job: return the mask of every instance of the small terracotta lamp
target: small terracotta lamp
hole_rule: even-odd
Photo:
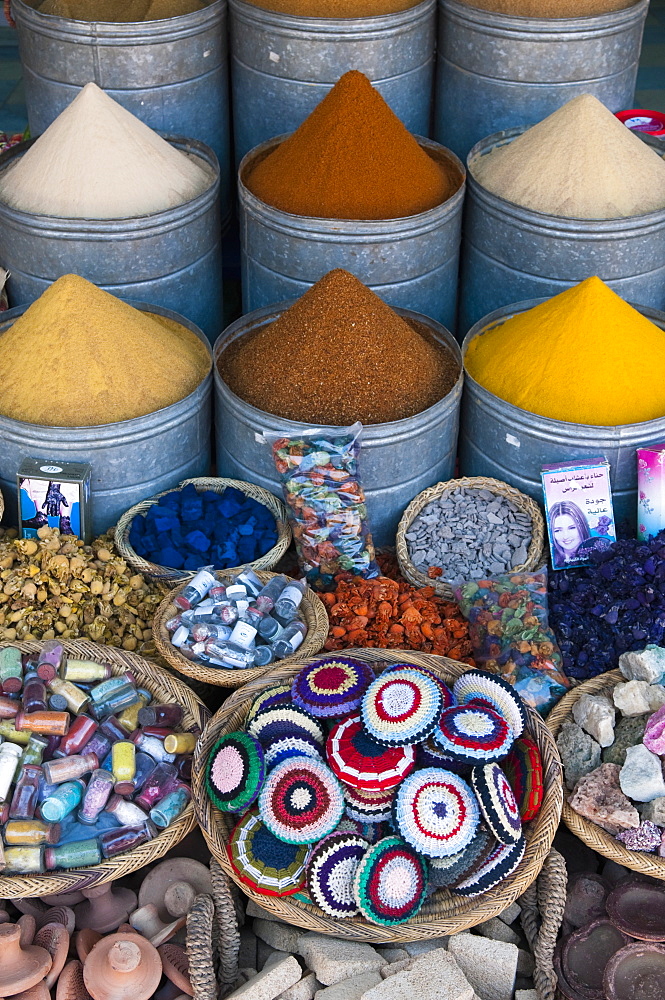
[[[74,942],[78,958],[82,964],[94,946],[102,938],[102,934],[89,928],[85,928],[76,932],[74,936]]]
[[[608,918],[593,921],[571,934],[563,946],[561,954],[561,964],[564,977],[573,989],[588,1000],[605,1000],[603,977],[607,963],[614,953],[629,943],[631,939],[612,924]]]
[[[662,886],[651,883],[639,878],[630,878],[624,880],[612,891],[607,900],[607,912],[612,923],[626,935],[644,941],[661,942],[665,941],[665,891]]]
[[[21,929],[21,946],[25,947],[33,943],[37,930],[37,925],[35,917],[31,914],[24,914],[17,920],[17,924]]]
[[[156,947],[171,939],[186,923],[186,917],[182,917],[169,923],[165,923],[160,919],[157,907],[153,904],[147,904],[132,913],[129,918],[130,925],[152,943]]]
[[[45,978],[46,986],[50,989],[55,983],[67,960],[70,942],[70,935],[66,928],[60,924],[52,923],[40,928],[35,937],[34,943],[40,947],[46,949],[51,956],[53,965]]]
[[[32,945],[23,948],[20,943],[21,929],[17,924],[2,924],[0,928],[0,954],[2,958],[0,962],[0,996],[9,997],[29,989],[41,981],[48,973],[52,964],[51,956],[45,949]]]
[[[73,891],[68,893],[63,893],[40,897],[40,899],[50,906],[65,906],[73,908],[79,903],[83,902],[85,898],[81,892],[77,891]]]
[[[616,952],[609,961],[606,967],[603,980],[605,996],[608,1000],[661,1000],[665,995],[665,945],[657,943],[640,942],[630,944]]]
[[[164,978],[163,984],[154,995],[153,1000],[176,1000],[177,997],[181,995],[181,990],[172,982],[168,978]]]
[[[137,902],[136,894],[130,890],[115,886],[112,882],[82,890],[87,900],[77,905],[75,909],[76,927],[80,929],[87,927],[102,934],[114,931],[123,923],[127,921],[129,914],[136,908]]]
[[[9,1000],[50,1000],[50,992],[44,980],[29,989],[24,991],[9,998]]]
[[[77,960],[72,960],[65,966],[60,975],[57,984],[55,1000],[92,1000],[85,986],[83,976],[83,966],[81,962]]]
[[[37,918],[37,927],[40,928],[50,923],[59,923],[66,927],[69,934],[73,934],[75,926],[75,914],[72,908],[65,906],[58,906],[46,910],[41,916]]]
[[[23,914],[31,914],[38,920],[46,913],[49,907],[38,898],[29,898],[19,897],[12,899],[12,904]]]
[[[177,944],[163,944],[158,950],[161,957],[164,974],[179,990],[189,996],[193,996],[194,992],[189,975],[189,968],[188,957],[185,949]]]
[[[164,906],[171,917],[175,919],[185,916],[186,917],[190,910],[197,896],[197,890],[191,883],[179,880],[170,885],[166,890],[164,897]]]
[[[106,936],[96,944],[86,959],[83,969],[84,983],[93,1000],[149,1000],[157,989],[162,975],[162,963],[159,953],[148,941],[135,934],[116,934]]]
[[[170,887],[177,883],[186,883],[193,889],[195,895],[212,893],[212,883],[209,869],[202,863],[191,858],[179,857],[160,862],[146,875],[139,889],[138,903],[141,907],[151,903],[156,906],[161,920],[168,924],[174,917],[185,915],[181,912],[171,912],[167,906],[167,894]],[[173,906],[182,890],[179,890],[168,897]]]

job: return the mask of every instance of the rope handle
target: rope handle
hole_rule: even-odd
[[[545,861],[539,877],[518,900],[522,908],[521,923],[535,959],[534,983],[539,1000],[555,1000],[558,984],[553,965],[553,956],[558,934],[562,923],[566,899],[567,873],[564,859],[556,850],[552,849]]]
[[[16,29],[16,24],[11,14],[11,0],[3,0],[4,15],[10,27]]]

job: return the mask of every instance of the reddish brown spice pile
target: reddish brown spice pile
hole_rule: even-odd
[[[474,666],[467,624],[456,605],[437,596],[431,587],[417,589],[405,582],[399,583],[386,577],[380,577],[370,580],[341,574],[336,577],[335,591],[321,595],[328,611],[331,628],[324,647],[328,652],[356,647],[415,650],[447,656]]]
[[[337,268],[323,277],[276,321],[234,341],[219,357],[218,366],[221,377],[236,395],[257,408],[291,420],[340,426],[360,420],[366,425],[407,418],[433,405],[450,392],[459,377],[459,365],[447,349],[435,342],[421,323],[417,331],[350,273]]]

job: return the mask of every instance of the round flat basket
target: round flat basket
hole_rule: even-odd
[[[412,584],[417,587],[431,586],[439,596],[449,599],[453,598],[453,588],[442,578],[432,579],[416,568],[410,558],[406,534],[415,519],[427,505],[442,498],[446,494],[457,488],[485,490],[510,500],[523,512],[529,515],[532,525],[531,541],[528,549],[526,562],[512,568],[513,572],[534,570],[541,565],[545,558],[544,545],[544,521],[538,505],[534,500],[507,484],[495,479],[480,477],[467,477],[439,483],[423,491],[414,498],[405,510],[399,522],[396,539],[396,553],[400,569],[404,577]]]
[[[72,892],[115,880],[161,858],[195,828],[197,822],[191,801],[182,814],[168,827],[152,840],[114,858],[105,860],[99,864],[78,869],[58,870],[38,875],[0,875],[0,898],[30,897]],[[161,703],[177,702],[183,709],[183,720],[178,730],[188,731],[204,728],[211,714],[198,697],[179,679],[174,678],[161,668],[130,652],[84,640],[62,642],[67,655],[73,658],[88,660],[111,665],[113,676],[121,675],[130,670],[134,673],[140,686],[147,689]],[[25,653],[38,653],[43,644],[35,641],[26,642],[0,643],[0,647],[15,646]]]
[[[170,641],[170,635],[165,623],[180,612],[172,600],[185,584],[181,584],[167,595],[158,608],[153,621],[153,636],[157,650],[171,667],[190,678],[212,685],[230,688],[237,688],[265,674],[275,665],[237,669],[216,668],[187,659]],[[321,650],[328,634],[329,620],[324,604],[318,596],[308,588],[299,608],[299,616],[307,625],[308,633],[295,654],[278,662],[287,665],[313,656]],[[216,571],[216,577],[227,582],[236,570]],[[278,574],[261,571],[256,574],[265,583]]]
[[[164,491],[135,505],[122,515],[115,528],[115,542],[119,553],[135,571],[153,579],[177,582],[185,582],[193,578],[196,572],[165,567],[148,561],[138,555],[129,543],[129,535],[135,516],[142,516],[165,495],[181,490],[189,484],[194,485],[198,492],[212,491],[221,495],[229,487],[233,487],[267,508],[274,517],[277,534],[276,544],[262,556],[254,561],[228,570],[234,572],[249,568],[255,570],[271,570],[278,563],[289,547],[292,535],[288,522],[286,509],[283,502],[262,487],[243,481],[221,478],[196,478],[185,480],[171,490]]]
[[[646,875],[665,880],[665,860],[652,853],[630,850],[599,826],[575,812],[564,798],[562,818],[572,833],[599,854],[623,866]],[[602,694],[612,697],[612,691],[616,685],[626,680],[618,669],[583,682],[568,692],[557,704],[547,716],[546,723],[555,740],[564,722],[573,721],[572,710],[577,701],[585,694],[595,695]]]
[[[527,731],[537,744],[543,759],[545,792],[542,808],[535,819],[525,827],[526,849],[524,858],[513,875],[492,890],[471,899],[452,894],[445,888],[437,890],[424,904],[418,914],[406,923],[392,926],[377,925],[358,915],[341,920],[329,917],[317,906],[294,897],[273,897],[255,893],[247,886],[241,886],[244,892],[281,921],[313,931],[351,940],[373,943],[402,942],[427,939],[460,932],[499,914],[527,889],[537,877],[550,849],[560,818],[563,797],[561,765],[553,738],[537,714],[529,709]],[[219,735],[243,728],[253,699],[268,687],[292,679],[304,662],[272,668],[267,674],[233,693],[209,723],[197,744],[193,770],[193,795],[200,825],[211,852],[227,874],[239,884],[239,880],[230,863],[227,853],[227,846],[233,825],[232,817],[216,809],[205,793],[204,776],[206,757]],[[433,670],[450,684],[469,667],[449,659],[428,654],[368,649],[348,650],[348,655],[371,664],[377,675],[387,666],[400,661]]]

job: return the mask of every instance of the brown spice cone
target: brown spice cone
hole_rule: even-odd
[[[193,996],[194,992],[189,975],[189,965],[187,953],[181,946],[173,944],[164,944],[158,949],[161,957],[164,975],[181,990],[189,996]]]
[[[73,960],[65,966],[60,975],[58,981],[55,1000],[92,1000],[85,986],[83,976],[83,966],[81,962],[77,960]]]

